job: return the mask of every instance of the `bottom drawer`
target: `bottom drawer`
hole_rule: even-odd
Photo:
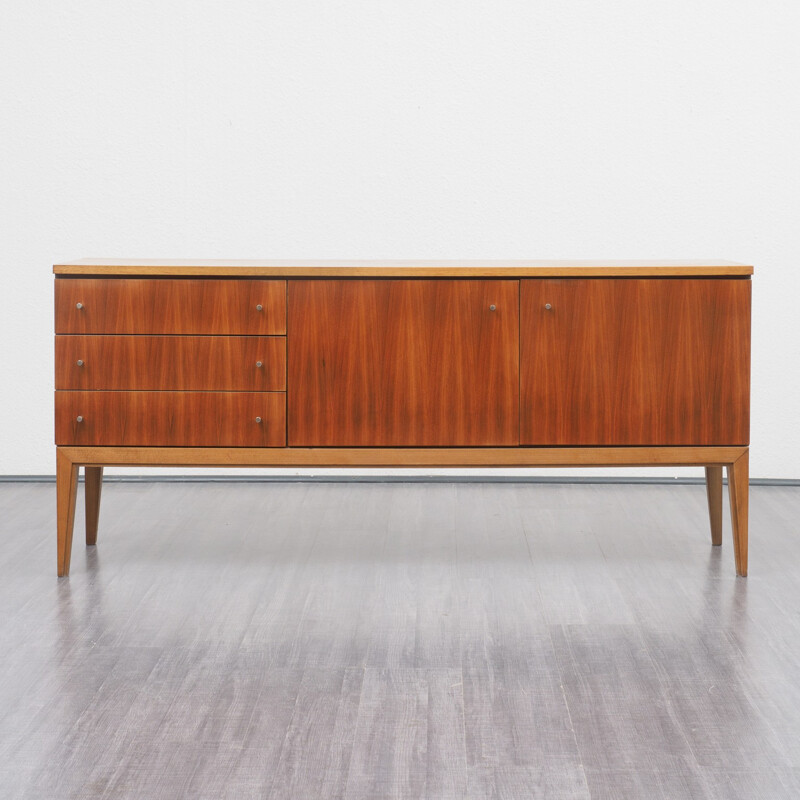
[[[101,392],[55,391],[55,432],[57,445],[90,446],[173,446],[232,447],[281,447],[286,445],[285,392]]]

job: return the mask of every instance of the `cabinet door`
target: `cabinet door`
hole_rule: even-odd
[[[289,280],[287,402],[290,446],[450,446],[517,445],[519,440],[518,391],[518,280],[319,280]]]
[[[521,281],[521,442],[525,445],[747,445],[749,438],[750,279],[531,279]]]

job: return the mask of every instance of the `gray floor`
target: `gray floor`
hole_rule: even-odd
[[[598,798],[798,798],[800,782],[800,488],[752,488],[750,579],[735,579],[727,507],[724,547],[711,549],[703,487],[635,485],[109,483],[105,486],[98,548],[84,548],[80,499],[70,580],[55,579],[54,485],[0,484],[0,798]]]

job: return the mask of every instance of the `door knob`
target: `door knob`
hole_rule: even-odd
[[[79,358],[76,362],[76,364],[79,368],[80,367],[84,366],[84,361],[80,359]]]
[[[489,308],[490,308],[490,311],[494,311],[496,310],[496,306],[495,304],[491,304]]]
[[[76,418],[76,422],[80,423],[83,422],[83,417],[80,415],[79,414]]]
[[[256,367],[258,368],[262,368],[263,367],[263,363],[261,361],[257,361],[256,363]]]
[[[259,303],[256,307],[256,310],[260,312],[263,310],[263,306],[260,304]]]
[[[262,418],[260,417],[256,417],[255,420],[255,422],[259,424],[262,422]]]
[[[545,307],[546,310],[550,310],[552,309],[552,305],[550,303],[546,303],[544,307]]]
[[[76,305],[76,309],[81,310],[84,308],[83,304],[81,302],[77,302]]]

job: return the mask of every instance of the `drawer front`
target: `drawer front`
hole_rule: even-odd
[[[283,447],[286,441],[285,416],[285,394],[276,392],[95,392],[55,391],[55,424],[57,445],[90,446]]]
[[[170,390],[199,391],[284,391],[286,384],[286,337],[230,336],[56,335],[56,390],[88,390],[149,391]]]
[[[285,280],[233,279],[57,278],[55,282],[55,332],[67,334],[150,334],[283,335],[286,331],[286,284]]]

